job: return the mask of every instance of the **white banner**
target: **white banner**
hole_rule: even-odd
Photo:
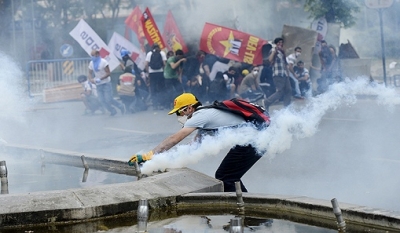
[[[316,20],[315,19],[312,23],[311,28],[312,29],[318,32],[318,35],[316,45],[314,49],[314,54],[318,54],[321,49],[321,43],[320,43],[325,37],[327,33],[328,27],[328,25],[326,19],[323,17]]]
[[[130,52],[130,56],[139,68],[143,70],[145,67],[145,59],[146,55],[137,47],[132,43],[118,33],[114,32],[108,44],[108,46],[112,51],[112,52],[117,58],[122,59],[120,53],[121,50],[124,49]]]
[[[88,24],[82,19],[81,19],[75,28],[69,33],[81,46],[90,56],[92,50],[100,50],[100,56],[108,61],[109,65],[110,71],[113,71],[117,67],[118,67],[120,63],[117,57],[113,54],[109,48],[104,42]]]

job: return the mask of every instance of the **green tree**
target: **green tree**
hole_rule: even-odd
[[[342,23],[345,28],[352,27],[356,22],[356,18],[352,15],[360,11],[360,10],[358,1],[354,0],[305,0],[304,10],[310,13],[310,18],[317,19],[324,16],[328,23]]]
[[[82,17],[91,26],[104,41],[107,41],[107,30],[113,30],[115,26],[117,18],[119,17],[119,12],[122,7],[127,7],[131,5],[131,1],[125,0],[33,0],[36,4],[35,16],[45,22],[46,22],[46,26],[41,34],[54,44],[53,48],[57,48],[62,44],[71,39],[69,33]],[[54,57],[60,57],[59,53],[54,49]]]

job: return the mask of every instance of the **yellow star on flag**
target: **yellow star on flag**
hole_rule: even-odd
[[[232,45],[231,41],[234,40],[233,32],[231,30],[228,38],[228,40],[220,41],[221,44],[225,47],[224,56],[224,57],[229,53],[232,46]]]

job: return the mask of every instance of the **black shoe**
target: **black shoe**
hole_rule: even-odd
[[[294,95],[294,98],[299,99],[304,99],[304,97],[300,95]]]

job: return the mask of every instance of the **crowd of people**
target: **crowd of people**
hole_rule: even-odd
[[[185,55],[182,50],[164,52],[157,44],[153,45],[146,55],[145,69],[141,70],[130,57],[130,51],[121,50],[121,67],[124,72],[119,78],[118,89],[118,94],[120,101],[114,100],[113,96],[109,69],[106,60],[100,57],[98,51],[92,51],[88,78],[82,75],[77,79],[83,85],[84,91],[81,96],[86,108],[85,113],[93,114],[98,110],[102,112],[109,111],[111,116],[118,114],[114,107],[119,108],[122,114],[143,111],[150,107],[154,110],[170,109],[175,97],[183,93],[193,93],[202,103],[209,103],[234,98],[242,98],[266,108],[278,101],[283,101],[284,106],[291,104],[292,98],[301,99],[307,98],[313,95],[325,92],[330,84],[341,80],[340,63],[333,46],[328,46],[325,40],[321,42],[322,47],[319,53],[321,64],[321,78],[317,80],[318,86],[317,91],[313,93],[309,72],[301,58],[302,47],[296,47],[291,55],[286,56],[283,48],[284,40],[277,37],[274,41],[274,46],[263,60],[263,64],[255,66],[250,64],[233,61],[200,51],[192,51]]]
[[[302,51],[300,47],[296,47],[291,55],[286,56],[283,47],[284,41],[281,37],[274,40],[275,47],[271,48],[268,55],[264,57],[262,65],[254,65],[231,61],[199,50],[193,55],[185,55],[182,50],[163,52],[158,44],[154,44],[146,56],[144,70],[140,70],[130,56],[129,51],[121,50],[121,68],[125,71],[119,77],[118,89],[119,102],[114,98],[109,69],[107,61],[100,57],[99,51],[93,50],[91,54],[91,59],[88,76],[82,75],[78,77],[78,82],[82,84],[84,90],[81,95],[86,108],[85,113],[93,114],[98,110],[104,113],[106,109],[112,117],[117,114],[116,106],[122,114],[142,111],[150,107],[154,110],[168,109],[170,115],[178,115],[178,120],[183,126],[179,131],[165,139],[151,150],[143,154],[134,154],[127,163],[132,166],[151,160],[156,155],[167,151],[176,145],[193,132],[197,130],[195,141],[201,142],[203,136],[213,134],[224,128],[234,128],[240,130],[240,126],[248,123],[244,117],[233,112],[211,107],[203,107],[203,103],[210,104],[216,100],[220,101],[235,98],[240,98],[259,105],[268,109],[270,105],[282,100],[284,106],[288,106],[294,98],[302,99],[312,96],[311,82],[309,72],[304,66],[304,62],[299,59]],[[236,190],[235,182],[239,182],[243,193],[248,191],[241,180],[242,176],[259,160],[265,151],[259,151],[253,144],[247,145],[234,145],[224,157],[215,174],[215,178],[223,182],[225,192],[232,192]],[[318,89],[320,93],[326,91],[329,85],[341,79],[340,67],[334,47],[329,47],[324,40],[320,54],[321,64],[321,77],[318,82]],[[269,125],[265,124],[259,130],[265,129]]]

